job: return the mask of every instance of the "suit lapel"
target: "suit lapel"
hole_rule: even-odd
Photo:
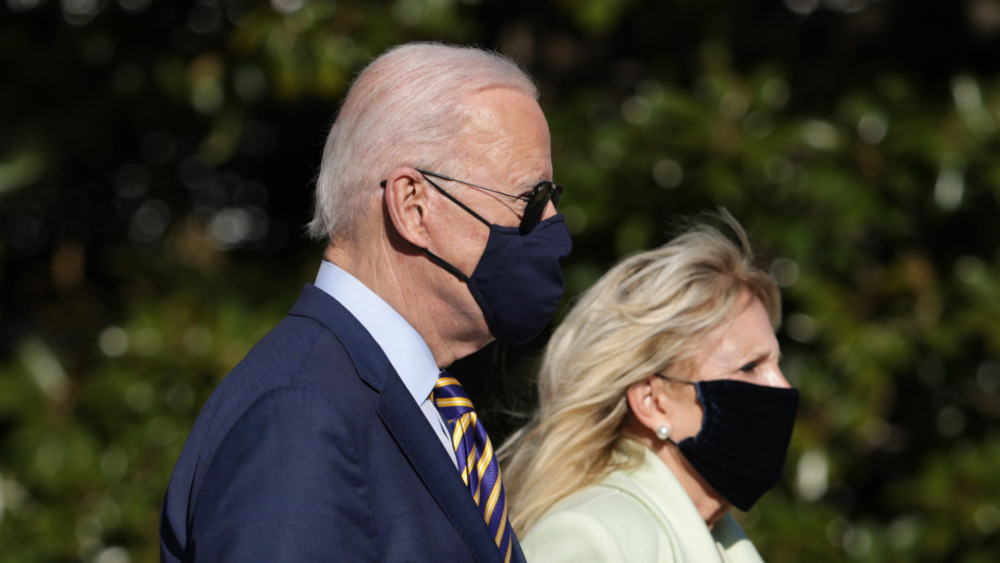
[[[483,516],[424,416],[381,349],[363,326],[337,300],[308,283],[291,313],[312,318],[325,325],[345,347],[360,377],[379,394],[375,410],[425,486],[478,560],[485,561],[503,561]],[[524,560],[519,546],[515,545],[512,561]]]
[[[606,482],[643,501],[661,521],[667,523],[666,527],[676,533],[683,561],[714,562],[723,562],[722,556],[714,539],[687,493],[669,468],[648,448],[640,446],[644,456],[641,465],[629,472],[627,476],[623,473],[616,473]]]
[[[390,383],[388,377],[376,407],[376,411],[404,453],[418,475],[475,556],[481,560],[485,554],[496,554],[485,560],[499,560],[499,552],[482,515],[451,461],[447,457],[438,440],[401,382]]]

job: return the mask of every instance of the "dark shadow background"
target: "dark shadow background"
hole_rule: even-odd
[[[401,41],[430,39],[496,48],[519,60],[539,82],[552,133],[556,179],[567,186],[563,210],[574,235],[575,251],[566,264],[567,304],[621,256],[667,241],[675,218],[725,206],[748,228],[784,292],[783,369],[804,397],[783,484],[740,520],[766,559],[776,561],[994,561],[1000,552],[1000,431],[1000,298],[998,125],[1000,121],[1000,0],[569,1],[306,1],[7,0],[0,10],[0,515],[0,559],[14,561],[155,561],[159,504],[171,469],[199,407],[216,383],[290,307],[303,283],[313,279],[323,248],[303,238],[325,135],[351,77],[373,56]],[[496,444],[515,428],[533,400],[530,379],[547,332],[527,346],[484,350],[452,366],[485,416]]]

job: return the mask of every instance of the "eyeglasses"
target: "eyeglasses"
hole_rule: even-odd
[[[680,383],[684,383],[688,384],[695,385],[695,382],[688,380],[660,373],[651,374],[662,379],[669,381]]]
[[[474,184],[445,175],[421,169],[416,169],[427,179],[429,183],[444,195],[485,224],[490,226],[491,224],[427,177],[433,177],[456,182],[478,189],[524,202],[525,206],[519,227],[519,232],[522,236],[532,231],[540,222],[547,204],[551,201],[555,209],[559,208],[563,186],[549,181],[542,181],[535,185],[529,194],[517,196],[493,189]],[[387,183],[384,179],[380,185],[384,188]]]

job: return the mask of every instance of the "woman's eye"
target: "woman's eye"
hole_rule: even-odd
[[[758,364],[757,362],[750,362],[740,368],[740,371],[747,373],[749,373],[753,372],[756,368]]]

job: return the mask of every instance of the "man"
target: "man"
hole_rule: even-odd
[[[489,442],[458,385],[441,370],[496,338],[522,343],[537,335],[551,318],[564,289],[559,265],[570,249],[569,234],[556,210],[562,188],[552,184],[549,132],[532,81],[515,65],[498,55],[477,49],[418,43],[396,47],[375,60],[355,79],[329,135],[316,188],[316,213],[309,232],[329,242],[315,285],[307,285],[288,317],[263,339],[223,381],[204,406],[177,463],[167,491],[161,525],[162,561],[523,561],[523,554],[508,523],[502,485]]]

